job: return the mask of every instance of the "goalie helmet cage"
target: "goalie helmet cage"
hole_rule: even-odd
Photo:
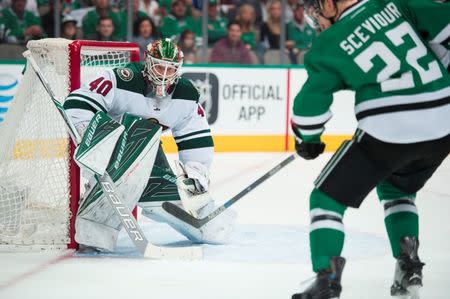
[[[69,137],[66,125],[31,67],[27,66],[16,93],[3,122],[0,126],[0,250],[23,250],[76,248],[74,225],[81,189],[79,169],[72,159],[74,146]],[[80,87],[80,79],[95,79],[101,70],[124,65],[130,62],[139,61],[139,48],[137,44],[125,42],[103,42],[78,40],[74,41],[57,38],[51,38],[34,41],[30,41],[27,46],[59,101],[63,102],[68,93]]]

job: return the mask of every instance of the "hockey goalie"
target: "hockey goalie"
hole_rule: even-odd
[[[105,71],[92,80],[82,83],[80,88],[69,93],[63,106],[83,139],[75,152],[74,158],[81,168],[87,174],[106,169],[114,181],[118,190],[122,195],[124,203],[133,208],[137,203],[142,209],[142,214],[156,221],[165,222],[192,241],[198,243],[222,244],[228,241],[234,224],[235,214],[231,211],[224,213],[200,229],[195,229],[164,211],[161,206],[164,201],[170,201],[179,205],[195,217],[204,217],[214,209],[214,202],[209,193],[209,169],[212,161],[214,149],[210,130],[203,110],[199,102],[199,93],[189,80],[179,77],[184,55],[175,43],[166,38],[149,44],[145,52],[145,60],[141,63],[132,63],[120,68]],[[123,225],[94,179],[90,179],[85,191],[81,199],[76,219],[76,232],[75,239],[81,247],[105,251],[114,251],[119,231]],[[171,130],[178,147],[179,160],[174,175],[160,144],[161,130]]]

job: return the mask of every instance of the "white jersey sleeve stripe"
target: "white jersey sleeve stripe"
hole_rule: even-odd
[[[210,132],[205,132],[207,133],[201,133],[194,135],[188,136],[184,138],[179,139],[175,138],[176,143],[178,143],[189,140],[195,139],[197,138],[211,136]]]
[[[99,103],[94,99],[80,94],[70,94],[67,98],[67,100],[75,100],[79,101],[86,102],[92,106],[99,111],[104,111],[102,112],[107,113],[106,109]]]

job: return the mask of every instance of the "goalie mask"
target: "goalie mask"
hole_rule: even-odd
[[[168,96],[168,89],[177,82],[180,76],[181,68],[183,61],[183,53],[177,45],[169,39],[164,39],[158,40],[148,45],[145,54],[144,77],[152,84],[155,95],[160,98]]]

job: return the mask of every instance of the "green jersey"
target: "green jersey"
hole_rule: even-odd
[[[209,18],[207,27],[208,33],[208,46],[211,46],[220,39],[226,36],[227,34],[227,29],[228,21],[227,19],[220,16],[216,16],[218,17],[214,20],[213,20]],[[201,20],[197,20],[194,32],[197,37],[201,37],[202,35],[202,25]]]
[[[83,34],[85,38],[95,39],[97,33],[96,32],[97,24],[100,17],[99,13],[95,9],[90,11],[83,17],[82,24]],[[119,14],[111,10],[108,10],[107,17],[111,18],[113,22],[114,26],[113,38],[116,40],[120,40],[121,34],[121,22]]]
[[[416,27],[421,36],[427,41],[429,45],[444,65],[450,70],[450,19],[450,2],[443,3],[439,3],[439,1],[425,0],[402,0],[399,4],[402,10],[413,20]]]
[[[293,20],[287,24],[286,31],[288,40],[293,40],[295,43],[294,47],[298,49],[308,49],[311,45],[312,42],[316,35],[316,31],[312,28],[305,22],[300,25]]]
[[[119,12],[120,24],[120,33],[118,34],[121,40],[126,40],[127,38],[128,15],[128,13],[126,10],[123,10]],[[137,11],[137,13],[132,17],[133,21],[132,22],[133,24],[140,18],[148,17],[147,13],[146,13],[142,11]]]
[[[445,41],[449,42],[450,34],[450,2],[444,3],[440,3],[443,1],[423,0],[399,0],[398,5],[402,11],[412,22],[417,30],[422,36],[422,37],[428,41],[437,41],[441,42]]]
[[[450,134],[450,75],[423,40],[416,28],[427,28],[425,24],[417,25],[423,21],[412,16],[409,10],[405,8],[406,0],[364,0],[348,8],[336,23],[321,33],[314,41],[311,50],[305,55],[305,64],[308,74],[308,79],[295,99],[293,110],[293,122],[297,124],[301,135],[305,141],[318,141],[324,129],[324,125],[331,117],[330,107],[333,99],[333,93],[340,90],[349,89],[355,91],[355,112],[359,128],[382,141],[394,143],[411,143],[437,139]],[[428,32],[438,34],[439,30],[434,28],[434,24],[430,22]],[[435,8],[437,14],[440,9],[449,9],[447,5],[441,4],[442,8]],[[450,11],[444,14],[448,24],[450,20]]]
[[[36,16],[30,11],[25,11],[22,20],[17,16],[11,8],[4,8],[0,13],[2,16],[4,25],[8,31],[9,29],[9,35],[15,37],[19,40],[24,40],[25,38],[24,33],[27,28],[33,25],[37,25],[41,27],[41,22],[40,18]]]
[[[196,20],[191,17],[187,17],[182,19],[178,19],[173,15],[169,15],[164,17],[161,23],[161,33],[162,37],[174,39],[179,37],[181,33],[185,30],[189,30],[193,31],[196,26]]]
[[[256,35],[255,31],[249,31],[247,32],[243,32],[241,36],[241,40],[247,45],[250,45],[251,49],[256,49],[256,43],[257,45],[256,39]]]

